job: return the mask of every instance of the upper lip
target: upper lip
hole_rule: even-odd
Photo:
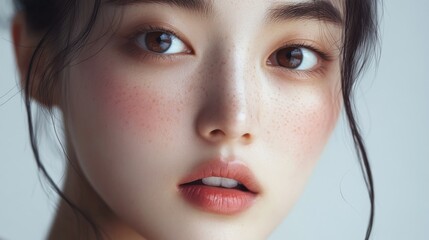
[[[184,184],[193,182],[203,178],[210,177],[220,177],[233,179],[239,182],[245,186],[249,191],[256,194],[260,192],[261,187],[255,177],[251,171],[243,162],[239,161],[224,161],[221,159],[214,159],[216,160],[206,161],[201,164],[196,166],[190,173],[179,182],[179,187]]]

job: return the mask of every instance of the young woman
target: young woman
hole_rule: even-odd
[[[269,1],[147,0],[39,1],[16,1],[17,10],[13,26],[13,38],[25,96],[32,147],[39,168],[63,199],[49,235],[49,239],[265,239],[287,215],[300,194],[335,124],[341,109],[345,110],[368,187],[371,204],[374,200],[372,177],[364,146],[354,119],[351,98],[354,83],[372,53],[377,29],[376,0]],[[47,173],[39,155],[33,115],[33,101],[47,110],[57,109],[61,110],[65,137],[60,140],[69,164],[64,189],[60,190]],[[370,235],[373,218],[371,207],[367,239]]]

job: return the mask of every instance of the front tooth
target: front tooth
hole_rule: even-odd
[[[235,180],[227,178],[222,178],[221,181],[221,186],[227,188],[234,188],[238,186],[238,182]]]
[[[221,186],[227,188],[234,188],[238,186],[239,182],[233,179],[218,177],[208,177],[202,179],[203,184],[211,186],[215,186],[217,187]]]
[[[220,177],[206,177],[208,178],[203,178],[202,181],[205,185],[214,186],[221,186],[221,183],[222,181]]]

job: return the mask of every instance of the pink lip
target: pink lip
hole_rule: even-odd
[[[194,169],[189,175],[182,179],[178,185],[179,190],[183,198],[189,203],[195,207],[208,212],[227,215],[230,215],[242,212],[252,206],[260,192],[260,187],[258,183],[249,168],[241,162],[237,161],[223,161],[220,159],[205,162]],[[187,184],[190,183],[210,176],[234,179],[244,185],[248,191],[244,191],[237,189],[231,189],[209,186],[201,184],[196,185],[192,185]]]

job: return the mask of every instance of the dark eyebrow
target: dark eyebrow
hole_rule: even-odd
[[[310,1],[312,2],[289,3],[283,4],[279,4],[270,9],[268,16],[268,20],[274,22],[289,20],[312,20],[323,21],[336,24],[342,24],[342,19],[340,11],[330,2],[326,1]]]
[[[158,4],[171,5],[179,7],[184,9],[189,10],[200,13],[201,14],[207,15],[212,12],[213,7],[212,6],[211,1],[207,0],[106,0],[107,3],[118,5],[126,5],[143,3],[150,4]]]

